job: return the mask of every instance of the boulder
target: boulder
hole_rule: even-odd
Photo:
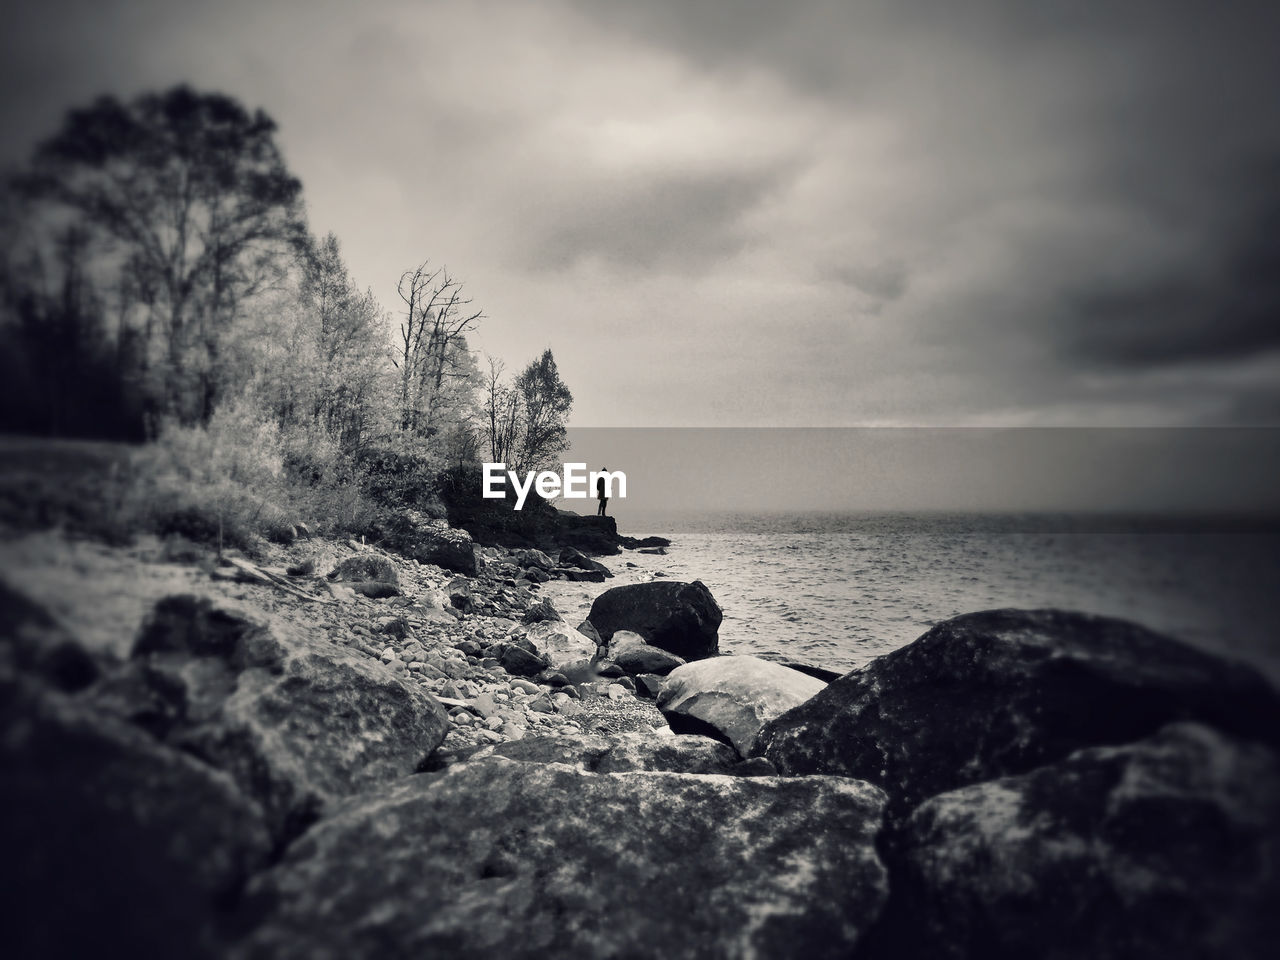
[[[445,591],[448,596],[450,606],[465,614],[474,612],[476,608],[476,603],[472,592],[470,583],[466,577],[460,576],[452,579],[448,584]]]
[[[543,620],[531,626],[526,636],[538,654],[555,669],[571,662],[594,657],[597,647],[593,640],[571,627],[562,620]]]
[[[635,679],[637,695],[646,699],[657,699],[665,683],[665,677],[652,674],[639,674]]]
[[[272,849],[260,806],[239,791],[231,778],[184,752],[163,746],[142,730],[30,681],[0,681],[0,786],[4,815],[0,817],[0,847],[4,852],[5,955],[10,957],[147,956],[223,957],[219,916],[237,897],[250,874],[266,866]]]
[[[547,669],[551,665],[540,656],[514,644],[504,646],[498,659],[503,669],[513,676],[532,677],[537,676]]]
[[[1271,750],[1238,742],[1198,724],[1177,724],[1133,745],[1086,749],[1030,773],[948,791],[922,803],[904,824],[898,839],[891,908],[877,937],[875,956],[949,958],[1022,957],[1075,957],[1174,960],[1208,957],[1261,958],[1274,956],[1280,924],[1275,908],[1280,894],[1280,762]]]
[[[432,696],[369,659],[345,655],[332,645],[312,642],[233,604],[190,595],[176,595],[160,600],[140,632],[126,671],[136,674],[138,684],[157,689],[172,707],[161,731],[165,742],[191,752],[230,774],[242,791],[262,804],[273,835],[280,841],[292,837],[337,800],[414,772],[440,743],[448,729],[447,712]]]
[[[528,608],[521,621],[526,624],[533,624],[548,621],[559,621],[563,619],[549,598],[543,598]]]
[[[613,574],[606,565],[587,556],[578,550],[570,546],[566,546],[561,549],[559,556],[560,566],[578,569],[601,574],[605,578],[612,578]]]
[[[416,511],[406,510],[386,516],[375,524],[372,532],[388,548],[408,558],[442,567],[474,577],[478,571],[475,548],[470,534],[464,530],[452,527],[444,520],[432,519]]]
[[[255,886],[256,898],[271,908],[246,945],[249,958],[432,956],[495,958],[660,956],[669,958],[740,957],[847,957],[880,910],[886,894],[885,871],[874,849],[884,794],[864,783],[838,778],[740,778],[656,772],[593,774],[572,767],[489,758],[414,777],[356,803],[307,832]]]
[[[620,773],[640,771],[660,771],[697,774],[731,774],[740,761],[731,746],[714,739],[697,735],[656,738],[647,733],[631,732],[611,735],[576,735],[529,737],[492,746],[474,755],[475,760],[491,755],[524,762],[569,764],[591,773]]]
[[[645,644],[628,647],[612,654],[611,657],[625,673],[631,676],[646,674],[665,675],[686,663],[684,659],[652,645]]]
[[[1194,719],[1241,738],[1274,741],[1280,736],[1280,697],[1256,671],[1124,621],[1061,611],[998,610],[965,615],[938,625],[911,644],[879,658],[827,686],[819,695],[766,725],[753,748],[787,774],[827,773],[859,777],[878,784],[891,795],[890,812],[897,817],[930,796],[969,784],[1032,770],[1084,747],[1131,742],[1151,734],[1169,722]]]
[[[355,582],[379,582],[398,585],[398,576],[395,566],[389,558],[380,554],[372,553],[360,553],[341,560],[327,576],[330,581]]]
[[[604,640],[609,640],[619,630],[635,631],[651,644],[691,661],[718,655],[718,628],[722,620],[722,613],[708,589],[700,582],[663,581],[627,585],[608,589],[594,600],[588,618]]]
[[[513,550],[512,557],[518,566],[527,569],[538,569],[544,571],[550,571],[556,566],[555,562],[546,554],[536,549]]]
[[[561,547],[569,546],[591,555],[613,555],[621,552],[615,519],[611,517],[589,516],[556,509],[553,531],[549,539]]]
[[[709,732],[730,742],[743,757],[747,756],[764,724],[818,694],[825,686],[823,682],[775,663],[750,656],[726,656],[686,664],[670,672],[656,703],[675,731]]]

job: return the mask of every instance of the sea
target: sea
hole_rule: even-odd
[[[616,576],[605,584],[551,582],[543,590],[571,623],[586,618],[595,596],[612,586],[661,578],[705,583],[723,610],[721,651],[803,662],[845,673],[914,640],[935,624],[963,613],[996,608],[1062,608],[1129,619],[1219,654],[1253,664],[1280,686],[1280,525],[1211,519],[1031,514],[901,514],[727,513],[620,518],[620,531],[632,536],[663,535],[673,542],[664,555],[625,550],[619,556],[601,558]]]

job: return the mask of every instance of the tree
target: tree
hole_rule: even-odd
[[[452,381],[472,381],[476,375],[475,365],[466,346],[466,334],[474,330],[484,312],[470,310],[471,300],[463,296],[461,282],[451,277],[445,267],[430,270],[426,261],[401,275],[397,290],[405,306],[404,319],[400,326],[399,350],[395,363],[400,372],[400,428],[420,436],[430,436],[439,429]]]
[[[560,456],[567,447],[566,421],[573,404],[572,394],[560,377],[552,352],[548,347],[540,357],[529,364],[514,381],[522,411],[519,450],[516,460],[520,470],[533,470],[545,468]]]
[[[207,422],[227,372],[221,354],[226,335],[243,302],[278,280],[287,266],[287,249],[304,237],[300,182],[287,171],[274,139],[276,125],[262,110],[251,113],[233,99],[180,86],[160,94],[146,94],[124,104],[111,97],[102,97],[88,108],[70,111],[60,131],[37,149],[30,172],[17,181],[29,199],[64,212],[43,218],[48,224],[70,215],[101,243],[99,268],[115,270],[117,291],[145,336],[148,359],[162,364],[163,408],[186,422]]]

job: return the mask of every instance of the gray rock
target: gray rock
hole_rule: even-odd
[[[409,510],[396,513],[382,519],[374,527],[372,532],[386,547],[408,558],[474,576],[478,571],[475,548],[470,535],[466,531],[451,527],[443,520],[430,518],[416,511]]]
[[[141,729],[29,681],[0,681],[0,791],[4,812],[0,819],[0,847],[4,852],[5,955],[13,957],[62,957],[111,955],[207,957],[223,956],[219,927],[220,916],[239,893],[249,875],[267,864],[272,847],[259,805],[242,795],[229,776],[158,742]]]
[[[600,574],[602,579],[612,578],[613,574],[606,565],[587,556],[573,547],[567,546],[560,551],[560,566]]]
[[[718,654],[718,628],[722,619],[722,612],[707,588],[699,580],[691,584],[674,581],[665,581],[626,585],[605,590],[593,603],[588,618],[604,640],[609,640],[619,630],[635,631],[649,643],[688,660],[698,660]]]
[[[192,752],[230,774],[244,791],[262,804],[275,837],[286,840],[339,799],[412,773],[441,742],[447,729],[447,716],[441,705],[414,681],[402,680],[384,666],[307,639],[231,604],[188,595],[175,595],[158,602],[134,645],[133,662],[124,669],[159,678],[180,691],[179,710],[164,731],[165,741]]]
[[[343,559],[327,576],[330,581],[357,582],[379,582],[398,585],[398,575],[394,565],[389,558],[380,554],[363,552]]]
[[[658,772],[591,774],[566,766],[489,758],[408,779],[319,824],[291,847],[281,864],[262,877],[257,892],[273,909],[249,941],[248,956],[276,958],[422,956],[502,957],[846,957],[875,918],[886,895],[885,871],[874,849],[884,796],[866,783],[835,778],[739,778]]]
[[[594,641],[577,631],[562,620],[540,622],[530,627],[526,638],[537,652],[555,668],[583,659],[590,659],[595,655],[597,647]]]
[[[1087,749],[1025,775],[982,783],[938,795],[922,804],[902,826],[891,911],[878,935],[878,956],[972,958],[997,956],[1123,958],[1178,960],[1207,957],[1264,958],[1274,957],[1280,922],[1275,909],[1280,893],[1280,761],[1267,749],[1234,741],[1198,724],[1178,724],[1134,745]]]
[[[509,645],[503,649],[499,662],[503,669],[515,676],[535,677],[548,668],[548,662],[541,657],[519,646]]]
[[[747,756],[764,724],[815,696],[826,686],[823,682],[775,663],[750,656],[731,656],[699,661],[679,667],[669,674],[656,703],[674,730],[700,732],[709,727],[730,742],[743,756]]]
[[[531,606],[525,613],[522,619],[523,624],[533,624],[548,621],[559,621],[564,620],[549,598],[544,598]]]
[[[659,771],[698,774],[731,774],[740,764],[737,755],[729,745],[704,736],[678,736],[659,739],[645,733],[632,732],[609,735],[586,735],[534,737],[499,745],[475,758],[491,755],[524,762],[569,764],[591,773],[621,773],[641,771]]]
[[[1060,611],[997,610],[965,615],[938,625],[913,643],[884,656],[830,684],[812,700],[772,721],[761,733],[755,748],[786,774],[827,773],[865,778],[887,790],[895,817],[929,797],[967,784],[1032,770],[1083,747],[1130,742],[1149,735],[1171,721],[1197,720],[1244,739],[1280,739],[1280,697],[1256,671],[1124,621]]]

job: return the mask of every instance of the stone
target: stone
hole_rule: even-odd
[[[591,624],[589,620],[583,620],[578,627],[578,631],[591,639],[598,645],[603,645],[604,641],[600,636],[594,625]]]
[[[450,527],[445,520],[432,519],[417,511],[405,510],[388,515],[375,523],[371,531],[386,547],[407,558],[426,564],[432,564],[474,577],[478,572],[475,546],[470,535],[464,530]]]
[[[316,565],[314,559],[309,558],[298,563],[290,565],[286,568],[286,575],[293,577],[302,577],[314,575],[316,569]]]
[[[410,635],[410,627],[407,619],[402,616],[380,618],[373,624],[375,632],[392,636],[398,639],[404,639]]]
[[[561,567],[574,568],[581,570],[600,574],[602,579],[612,578],[613,574],[606,565],[587,556],[573,547],[567,546],[561,549],[559,557]]]
[[[465,614],[475,612],[476,604],[470,584],[466,577],[454,577],[447,586],[446,591],[450,605],[455,609]]]
[[[831,684],[805,704],[773,720],[761,733],[754,748],[787,774],[827,773],[865,778],[890,794],[890,812],[895,818],[937,793],[1050,764],[1081,748],[1131,742],[1151,734],[1169,722],[1193,719],[1243,739],[1262,739],[1274,744],[1280,736],[1280,695],[1254,670],[1125,621],[1057,610],[998,610],[964,615],[938,625],[911,644],[879,658]]]
[[[544,598],[531,606],[523,616],[522,622],[526,624],[534,624],[546,621],[562,621],[562,618],[549,598]]]
[[[653,674],[641,674],[634,677],[637,695],[646,699],[657,699],[665,683],[665,677]]]
[[[1280,761],[1269,749],[1231,739],[1202,725],[1186,723],[1168,726],[1152,737],[1127,746],[1087,748],[1032,772],[943,792],[920,805],[902,827],[898,838],[891,910],[877,936],[881,955],[956,958],[987,956],[1065,956],[1175,960],[1214,956],[1260,958],[1275,956],[1280,881]]]
[[[515,550],[512,555],[517,565],[526,569],[535,569],[543,571],[550,571],[556,566],[555,562],[546,554],[536,549]]]
[[[518,646],[508,645],[503,651],[499,660],[500,665],[506,672],[515,676],[532,677],[536,676],[548,668],[549,664],[541,657]]]
[[[658,772],[591,774],[565,765],[519,762],[493,757],[414,777],[350,806],[305,834],[255,886],[254,897],[270,909],[245,946],[248,958],[443,956],[492,958],[661,956],[676,959],[709,957],[847,957],[874,921],[886,896],[885,871],[874,848],[884,797],[866,783],[836,778],[741,778]]]
[[[741,765],[733,749],[720,741],[701,736],[680,736],[659,740],[645,733],[633,732],[605,736],[584,734],[532,737],[505,744],[486,754],[524,762],[568,764],[591,773],[620,773],[640,771],[662,771],[695,774],[729,774]]]
[[[338,800],[414,772],[442,740],[449,724],[444,708],[416,682],[404,680],[383,665],[300,636],[280,624],[267,621],[230,602],[189,595],[175,595],[159,600],[140,632],[125,670],[138,672],[143,677],[161,677],[176,694],[179,709],[164,730],[164,741],[201,757],[233,778],[243,792],[260,803],[276,841],[287,841]]]
[[[398,585],[381,581],[354,581],[349,584],[350,589],[357,593],[372,599],[383,599],[395,596],[400,596],[403,592]]]
[[[619,630],[635,631],[651,644],[690,661],[715,656],[718,652],[718,630],[723,614],[708,589],[700,582],[663,581],[627,585],[608,589],[593,601],[588,618],[606,642]]]
[[[535,567],[530,567],[523,570],[521,574],[522,578],[536,584],[548,583],[552,578],[551,574],[541,568]]]
[[[102,676],[103,663],[108,661],[94,656],[44,607],[24,594],[0,580],[0,667],[0,674],[6,669],[36,677],[43,683],[63,692],[74,692],[86,689]]]
[[[226,952],[220,933],[225,914],[251,874],[267,866],[273,849],[259,804],[242,793],[230,776],[159,742],[148,732],[30,680],[0,682],[0,790],[5,814],[0,819],[0,847],[4,852],[6,922],[4,952],[11,957],[88,957],[109,954],[125,956],[221,957]]]
[[[538,622],[529,628],[526,638],[536,652],[542,656],[554,668],[559,668],[569,663],[594,657],[597,647],[593,640],[571,627],[561,619]]]
[[[685,664],[685,660],[660,648],[647,644],[628,647],[615,653],[610,652],[612,660],[628,675],[635,676],[642,674],[649,674],[662,676]]]
[[[607,578],[606,574],[598,571],[586,570],[575,567],[557,567],[552,572],[556,578],[574,582],[590,582],[603,583]]]
[[[363,552],[343,559],[337,565],[326,577],[331,581],[358,582],[372,581],[398,585],[398,575],[394,565],[388,557],[377,553]]]
[[[748,755],[761,729],[766,723],[818,694],[826,686],[821,681],[775,663],[751,656],[726,656],[686,664],[669,673],[656,704],[676,732],[712,733],[730,742],[744,758]]]

